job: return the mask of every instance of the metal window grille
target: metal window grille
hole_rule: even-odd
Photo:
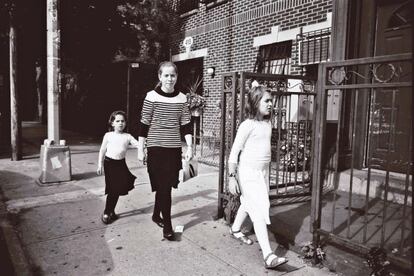
[[[291,58],[289,57],[287,58],[279,59],[267,61],[264,62],[264,66],[262,72],[260,73],[280,74],[284,74],[286,75],[290,73],[291,62]]]
[[[299,34],[297,37],[299,52],[299,64],[304,65],[311,64],[315,64],[319,63],[323,61],[329,61],[330,55],[330,50],[329,52],[330,44],[330,40],[331,28],[326,28],[315,31]]]
[[[198,9],[200,0],[180,0],[178,4],[178,8],[177,10],[179,14],[182,14],[191,11],[195,9]]]
[[[275,43],[268,45],[261,46],[259,49],[257,58],[255,66],[255,72],[261,73],[280,74],[289,74],[292,62],[291,55],[292,45],[292,41],[285,41],[283,42]]]

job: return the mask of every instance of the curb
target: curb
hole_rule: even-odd
[[[14,274],[12,275],[33,275],[30,263],[27,257],[22,245],[19,237],[10,220],[4,201],[4,198],[0,190],[0,235],[4,238],[5,248],[2,249],[2,254],[7,254],[10,256],[2,256],[2,259],[9,257]]]

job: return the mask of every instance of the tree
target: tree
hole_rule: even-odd
[[[61,10],[62,52],[63,64],[72,68],[91,67],[113,61],[128,60],[155,63],[167,56],[166,50],[169,24],[171,16],[168,6],[168,1],[164,0],[145,1],[127,0],[106,1],[92,0],[66,0],[61,2],[62,6]]]
[[[91,128],[83,118],[93,121],[99,119],[99,112],[92,111],[97,105],[97,98],[104,107],[115,92],[120,92],[125,85],[118,87],[108,85],[108,78],[115,78],[110,81],[111,85],[118,82],[117,74],[107,74],[119,65],[112,64],[125,61],[141,62],[155,64],[169,56],[168,45],[169,28],[173,14],[169,8],[167,0],[154,0],[150,1],[142,0],[65,0],[60,2],[61,35],[62,79],[62,122],[64,128],[93,132]],[[82,121],[83,126],[79,125],[78,121]],[[101,111],[106,109],[102,106]]]
[[[10,118],[11,136],[10,134],[11,142],[11,151],[12,155],[11,158],[13,161],[17,161],[21,159],[21,125],[19,113],[19,107],[17,81],[17,31],[16,24],[18,15],[15,3],[11,1],[5,1],[1,3],[0,9],[1,9],[0,13],[6,18],[8,28],[7,31],[2,30],[3,36],[9,38],[7,39],[9,46],[9,59],[10,81],[9,85],[10,89]]]

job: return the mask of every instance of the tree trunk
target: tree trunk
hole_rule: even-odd
[[[21,160],[21,123],[19,117],[19,108],[17,85],[17,48],[16,29],[14,25],[13,19],[11,19],[9,34],[9,46],[10,52],[9,56],[10,68],[10,106],[11,128],[11,143],[12,155],[11,160],[16,161]]]

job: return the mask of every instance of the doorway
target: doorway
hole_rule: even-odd
[[[203,58],[195,58],[197,59],[192,59],[176,62],[175,63],[178,69],[178,78],[177,82],[176,87],[181,92],[185,94],[189,92],[190,87],[199,80],[203,80]],[[197,94],[202,95],[203,93],[203,82],[197,87],[196,92]]]
[[[370,108],[371,110],[370,123],[372,131],[368,141],[369,152],[372,154],[371,165],[372,168],[397,172],[405,172],[407,163],[410,159],[409,145],[412,115],[412,97],[411,88],[407,87],[403,88],[385,88],[373,90],[371,94]],[[412,50],[412,18],[411,13],[413,6],[413,1],[379,1],[377,8],[376,24],[377,28],[375,43],[374,55],[379,56],[411,52]],[[411,81],[412,71],[411,65],[407,63],[402,63],[395,66],[390,65],[379,67],[374,70],[378,79],[391,78],[391,77],[398,78],[402,81]]]
[[[197,94],[202,96],[204,91],[203,86],[203,58],[195,58],[197,59],[192,59],[176,62],[175,63],[178,69],[178,78],[177,82],[176,87],[179,91],[185,94],[189,93],[191,91]],[[194,138],[197,144],[200,136],[201,128],[201,116],[191,116],[191,122],[194,129]]]

